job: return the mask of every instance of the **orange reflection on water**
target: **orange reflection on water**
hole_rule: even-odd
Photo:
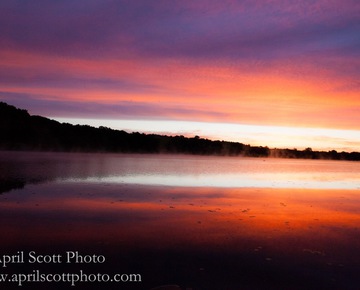
[[[8,233],[7,237],[0,242],[4,245],[8,243],[15,244],[23,241],[18,237],[26,237],[26,242],[53,241],[68,243],[81,242],[85,243],[94,242],[126,246],[141,245],[149,247],[205,247],[210,248],[221,245],[236,251],[248,241],[258,244],[275,246],[295,240],[296,244],[286,244],[287,248],[296,246],[300,251],[317,241],[317,248],[329,247],[328,239],[341,244],[352,239],[355,234],[359,234],[360,214],[360,196],[358,190],[313,190],[291,189],[240,189],[160,187],[120,186],[83,185],[81,192],[76,193],[71,184],[61,185],[57,184],[58,194],[50,196],[46,193],[49,189],[49,185],[37,186],[38,192],[19,202],[16,198],[16,194],[9,194],[1,203],[2,221],[1,230]]]

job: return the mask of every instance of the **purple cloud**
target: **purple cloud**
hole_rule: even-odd
[[[97,118],[112,119],[133,119],[135,115],[137,118],[166,119],[170,117],[173,119],[181,119],[179,118],[191,119],[195,117],[202,116],[210,119],[227,117],[226,113],[213,111],[187,108],[182,106],[176,106],[168,104],[138,102],[122,101],[109,103],[89,102],[74,102],[62,101],[59,96],[57,100],[43,98],[47,96],[39,96],[31,94],[0,92],[0,101],[6,102],[17,107],[28,110],[31,115],[41,115],[49,117],[92,118],[95,114]]]
[[[49,54],[82,56],[98,58],[121,58],[136,55],[142,55],[146,57],[172,57],[212,59],[216,58],[231,59],[259,58],[266,59],[294,57],[315,51],[344,50],[359,54],[359,38],[358,33],[360,26],[360,6],[357,1],[344,1],[339,5],[319,1],[314,4],[301,2],[295,5],[285,1],[260,2],[256,1],[247,1],[240,3],[233,1],[220,5],[218,1],[184,1],[48,1],[39,0],[33,3],[7,0],[1,2],[0,32],[2,47],[30,50]]]
[[[214,1],[121,0],[70,0],[54,1],[42,0],[32,1],[2,0],[0,4],[0,53],[13,52],[13,59],[0,59],[0,88],[3,92],[2,97],[20,107],[33,108],[51,114],[70,114],[88,116],[95,114],[97,109],[105,115],[114,113],[111,108],[114,104],[99,104],[103,93],[112,91],[112,101],[120,95],[121,102],[114,107],[121,116],[154,116],[203,115],[219,117],[226,113],[181,108],[182,101],[196,99],[199,108],[201,102],[206,103],[207,95],[216,79],[211,72],[223,69],[224,77],[219,77],[219,91],[211,97],[220,99],[227,88],[224,79],[237,85],[242,72],[247,69],[265,74],[279,76],[279,82],[310,76],[309,88],[318,81],[317,76],[321,73],[320,81],[335,83],[315,97],[309,94],[309,98],[325,98],[327,92],[338,90],[358,90],[360,45],[360,2],[356,0],[332,1],[289,1],[285,0],[263,1]],[[178,64],[188,65],[189,71],[167,75],[167,70],[176,70]],[[243,93],[240,86],[234,86],[231,94],[240,99]],[[89,103],[72,101],[86,98],[86,94],[96,91]],[[62,101],[58,88],[67,90],[66,101]],[[36,96],[33,89],[29,95],[18,93],[33,88],[38,88]],[[116,63],[131,63],[130,67],[118,68]],[[263,93],[265,97],[269,90],[275,97],[277,88],[270,88]],[[77,60],[88,61],[91,65],[81,64],[77,67]],[[26,63],[26,56],[34,56],[32,62]],[[204,72],[190,69],[204,66]],[[168,104],[181,103],[177,109]],[[16,53],[23,55],[20,61],[16,59]],[[231,70],[231,77],[226,78],[227,69]],[[126,102],[133,99],[140,101],[136,103]],[[262,97],[260,93],[254,97],[258,100]],[[162,70],[151,70],[158,65]],[[355,97],[349,97],[350,106]],[[255,73],[247,78],[257,78]],[[41,64],[36,63],[38,59],[42,60]],[[259,82],[267,77],[260,77]],[[159,105],[160,99],[165,103]],[[207,90],[207,79],[210,89]],[[96,97],[99,103],[93,102]]]

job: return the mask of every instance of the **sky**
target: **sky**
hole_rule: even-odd
[[[29,111],[30,114],[41,115],[63,122],[104,126],[122,130],[172,135],[198,136],[210,139],[236,141],[247,144],[283,148],[311,148],[321,150],[360,151],[360,2],[356,0],[287,1],[283,0],[222,1],[122,0],[35,1],[1,0],[0,5],[0,100]]]

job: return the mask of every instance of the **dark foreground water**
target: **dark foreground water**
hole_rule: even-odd
[[[184,289],[360,289],[360,163],[350,162],[181,156],[142,155],[78,154],[1,152],[0,157],[0,261],[0,289],[145,289],[167,284],[175,284]],[[60,276],[68,282],[41,281],[41,277],[48,280],[58,280]],[[81,276],[84,282],[69,282]],[[100,278],[101,282],[89,282]]]

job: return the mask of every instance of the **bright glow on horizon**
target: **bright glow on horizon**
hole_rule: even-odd
[[[248,125],[228,123],[197,122],[165,120],[117,120],[95,119],[55,118],[55,120],[72,124],[88,125],[96,127],[103,126],[129,132],[151,133],[167,135],[183,135],[187,137],[192,137],[196,135],[213,140],[220,140],[238,142],[255,146],[267,146],[271,148],[296,148],[300,150],[310,147],[315,150],[322,150],[326,151],[330,150],[345,151],[359,151],[360,145],[360,131],[356,130],[345,130],[333,129],[272,126]]]

